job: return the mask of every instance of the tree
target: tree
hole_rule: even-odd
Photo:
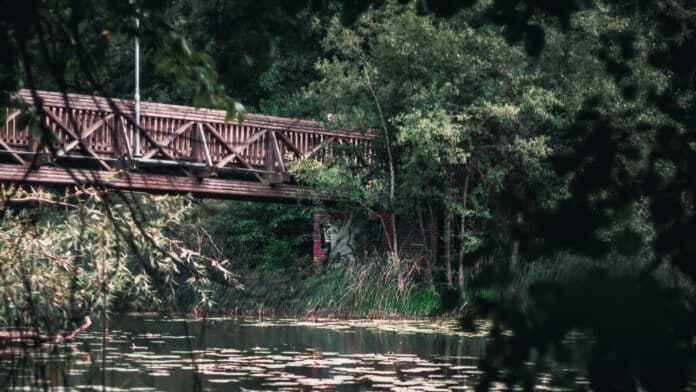
[[[550,169],[544,158],[549,155],[557,141],[555,133],[565,118],[551,114],[557,108],[580,100],[575,96],[562,100],[561,93],[571,93],[574,86],[546,86],[543,72],[526,57],[522,48],[507,45],[502,35],[490,25],[475,22],[480,9],[451,22],[417,14],[416,7],[391,4],[384,8],[371,10],[361,17],[354,29],[343,27],[336,18],[329,25],[324,42],[325,50],[334,57],[320,60],[316,65],[321,78],[307,89],[307,96],[333,115],[332,127],[347,129],[381,129],[375,164],[383,169],[395,189],[394,201],[380,206],[378,197],[364,198],[361,202],[374,209],[393,207],[397,214],[420,221],[429,214],[429,222],[436,222],[441,215],[445,225],[445,266],[448,286],[453,284],[452,258],[456,241],[452,234],[454,215],[458,217],[460,271],[468,254],[496,240],[494,226],[504,227],[510,219],[498,217],[514,214],[495,206],[495,197],[512,189],[544,186],[548,194],[563,185],[549,180]],[[333,184],[329,178],[322,188],[331,189],[340,183],[339,195],[367,195],[367,186],[374,195],[390,195],[389,188],[378,192],[381,174],[374,169],[351,187],[362,191],[345,193],[346,185],[340,180]],[[438,239],[423,239],[433,256],[437,253]],[[313,172],[299,177],[318,179],[327,177]],[[336,172],[333,177],[348,178],[331,168]],[[392,165],[395,172],[392,177],[389,169]]]
[[[451,247],[452,215],[460,215],[459,259],[468,264],[484,258],[500,259],[501,243],[508,245],[508,261],[530,261],[551,255],[562,263],[580,259],[584,266],[561,281],[540,280],[525,290],[527,305],[522,307],[520,293],[506,291],[512,277],[524,267],[508,268],[509,262],[481,268],[479,278],[468,287],[490,287],[505,294],[492,297],[475,296],[471,315],[495,320],[489,354],[483,361],[483,389],[493,380],[503,380],[511,387],[533,388],[535,369],[525,365],[533,357],[540,368],[549,354],[563,359],[563,337],[575,329],[597,338],[589,368],[594,390],[678,390],[684,385],[686,364],[693,359],[693,246],[686,233],[693,232],[693,78],[694,63],[682,55],[693,48],[693,6],[675,2],[595,2],[582,9],[571,3],[492,1],[454,10],[444,19],[418,14],[418,8],[393,5],[369,10],[351,28],[332,21],[324,43],[328,56],[317,63],[320,79],[306,90],[324,112],[333,114],[333,126],[351,129],[380,129],[382,115],[390,131],[397,187],[394,209],[404,215],[421,211],[442,214],[445,230],[444,246]],[[375,159],[381,170],[358,172],[360,179],[343,178],[352,172],[336,170],[300,171],[304,178],[313,177],[344,194],[385,207],[385,193],[387,152],[379,143]],[[451,251],[445,251],[446,284],[452,282]],[[382,114],[374,108],[375,97],[382,105]],[[680,276],[677,282],[664,278],[665,274]],[[374,94],[365,86],[366,71]],[[614,268],[617,262],[633,268]],[[633,334],[621,333],[631,326]],[[635,348],[634,341],[647,342]]]
[[[184,284],[195,290],[199,309],[207,309],[212,305],[208,295],[212,282],[232,287],[237,283],[225,266],[226,262],[206,257],[169,238],[167,232],[175,232],[190,211],[191,201],[187,198],[126,194],[85,188],[66,191],[63,195],[2,187],[3,207],[7,210],[0,229],[0,269],[2,277],[0,292],[0,322],[3,328],[28,328],[32,333],[21,337],[31,339],[45,335],[41,340],[64,339],[71,330],[96,313],[108,311],[116,298],[130,298],[131,303],[151,306],[174,294],[175,288]]]
[[[495,22],[506,28],[510,42],[524,40],[529,54],[543,58],[550,47],[549,26],[558,23],[571,37],[576,30],[575,23],[589,27],[584,32],[598,31],[587,16],[608,14],[621,23],[604,25],[596,39],[587,40],[597,49],[592,52],[612,79],[602,88],[581,99],[582,105],[563,130],[568,136],[568,146],[552,156],[556,175],[569,178],[568,196],[559,198],[551,208],[540,208],[536,198],[528,198],[526,236],[528,245],[539,239],[548,253],[570,252],[590,256],[583,261],[586,266],[562,281],[543,280],[529,287],[530,305],[525,309],[519,306],[520,296],[478,301],[482,312],[495,320],[489,352],[481,364],[485,372],[482,390],[494,379],[532,390],[535,370],[523,363],[533,357],[537,366],[542,366],[547,355],[563,358],[567,350],[562,339],[571,331],[582,331],[594,338],[588,369],[593,390],[683,390],[694,351],[693,247],[684,234],[693,230],[694,214],[687,197],[693,186],[694,129],[693,102],[689,98],[694,81],[684,77],[696,68],[696,63],[678,54],[693,47],[693,5],[679,2],[636,2],[594,3],[585,10],[543,2],[529,4],[494,2],[489,8]],[[638,268],[627,273],[592,264],[591,260],[621,260],[627,258],[637,259]],[[648,217],[641,223],[649,229],[619,223],[631,219],[636,205],[648,205]],[[643,243],[651,250],[638,259]],[[677,282],[664,278],[665,274],[680,276]]]

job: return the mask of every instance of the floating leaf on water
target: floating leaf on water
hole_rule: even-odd
[[[269,374],[267,373],[253,373],[249,374],[249,377],[258,378],[265,378],[269,376]]]
[[[426,386],[428,385],[421,387],[421,391],[428,392],[448,392],[449,390],[450,389],[444,388],[444,389],[439,387],[433,386]]]
[[[373,382],[384,383],[394,383],[399,382],[399,381],[398,377],[394,376],[381,375],[375,374],[366,374],[361,376],[357,379],[362,380],[369,380]]]
[[[263,367],[269,369],[282,369],[286,367],[286,365],[284,364],[262,364]]]
[[[405,369],[401,369],[402,372],[407,373],[421,373],[434,372],[442,369],[435,367],[417,367],[415,368]]]
[[[343,367],[337,367],[332,370],[339,372],[352,373],[366,373],[370,371],[374,371],[377,370],[373,368],[361,367],[355,367],[351,368]]]
[[[245,377],[249,374],[247,372],[231,371],[226,371],[222,374],[224,374],[231,377]]]
[[[229,376],[229,372],[210,370],[200,370],[197,372],[204,375],[213,376]]]
[[[297,382],[303,385],[315,387],[325,387],[339,385],[343,382],[339,379],[329,378],[324,378],[320,379],[316,378],[303,378],[301,379],[297,379]]]
[[[93,385],[77,385],[73,387],[76,389],[82,389],[99,391],[116,392],[125,392],[129,390],[127,389],[117,387],[101,385],[95,385],[97,384]],[[150,390],[154,390],[152,389],[147,389]]]
[[[292,387],[299,386],[300,384],[296,382],[286,381],[277,381],[273,382],[265,383],[262,385],[266,386],[275,387]]]
[[[263,372],[265,369],[261,367],[253,366],[244,366],[246,367],[241,367],[241,371],[242,370],[249,372]]]
[[[478,367],[476,366],[461,365],[457,365],[455,366],[451,366],[450,369],[453,370],[463,370],[474,369],[478,369]]]
[[[171,375],[171,373],[162,371],[155,371],[157,372],[153,372],[149,373],[150,376],[157,377],[167,377]]]
[[[209,379],[208,382],[216,384],[235,383],[237,383],[241,381],[239,379],[231,378],[229,379]]]
[[[379,375],[392,375],[396,372],[389,370],[376,370],[372,369],[374,370],[365,371],[365,373]]]
[[[130,367],[107,367],[103,369],[106,372],[112,371],[117,372],[122,372],[126,373],[131,372],[140,372],[141,370],[136,368]]]
[[[274,363],[274,359],[259,357],[249,358],[249,362],[256,364],[273,363]]]
[[[178,335],[161,335],[160,337],[161,339],[172,340],[196,340],[196,337],[194,336],[188,336],[182,335],[184,336]]]
[[[275,361],[289,361],[294,359],[294,357],[286,355],[272,355],[267,358],[269,358]]]

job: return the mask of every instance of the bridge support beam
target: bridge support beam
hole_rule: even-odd
[[[278,184],[271,186],[256,182],[239,180],[211,178],[204,178],[200,180],[191,177],[151,174],[132,172],[108,172],[100,170],[72,169],[50,166],[43,166],[29,170],[26,166],[7,164],[0,164],[0,182],[8,183],[12,182],[62,186],[79,184],[101,186],[114,189],[181,194],[190,193],[195,195],[221,198],[250,199],[260,199],[280,201],[293,201],[305,188],[286,184]]]

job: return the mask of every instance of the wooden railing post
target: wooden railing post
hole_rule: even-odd
[[[191,132],[191,151],[193,160],[198,163],[205,163],[206,167],[198,167],[193,170],[193,174],[200,180],[213,176],[215,173],[209,148],[205,138],[204,124],[198,123],[192,125]]]
[[[271,131],[266,131],[266,134],[264,136],[264,170],[269,171],[273,171],[273,154],[270,135]]]
[[[283,183],[288,180],[283,160],[277,138],[275,130],[267,130],[264,136],[264,170],[267,172],[264,178],[271,184]]]
[[[37,135],[27,130],[27,140],[30,151],[36,155],[31,161],[34,165],[38,166],[42,166],[50,164],[54,161],[54,157],[52,155],[44,145],[42,148],[42,134]],[[44,121],[45,114],[41,114],[41,121]]]
[[[133,151],[128,134],[128,130],[127,123],[124,117],[119,116],[113,118],[112,139],[112,152],[114,158],[118,159],[117,168],[121,170],[134,170],[137,168],[133,156]]]
[[[274,158],[270,135],[273,130],[267,130],[264,136],[263,143],[264,141],[264,158],[263,156],[264,164],[264,169],[266,172],[264,175],[267,180],[272,183],[273,181],[274,161],[273,156]]]
[[[126,146],[125,133],[123,128],[123,124],[119,117],[118,121],[114,121],[114,125],[112,134],[113,144],[112,152],[114,158],[119,159],[123,158],[126,154]]]
[[[202,142],[200,133],[197,128],[197,124],[196,124],[193,132],[191,132],[191,159],[195,162],[202,162],[204,158],[203,153]]]

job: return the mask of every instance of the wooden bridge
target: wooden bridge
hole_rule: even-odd
[[[37,91],[38,104],[28,89],[19,92],[24,101],[39,108],[43,130],[49,130],[52,138],[49,143],[19,125],[20,110],[8,108],[4,127],[0,132],[0,182],[58,185],[93,184],[114,188],[152,192],[189,193],[215,197],[266,199],[294,199],[303,188],[293,183],[287,171],[287,159],[310,158],[326,163],[335,156],[338,149],[354,149],[356,160],[368,163],[371,152],[371,135],[331,132],[316,122],[253,114],[247,116],[242,123],[225,121],[225,111],[156,103],[140,103],[140,130],[135,126],[133,101],[116,99],[109,100],[96,96]]]

